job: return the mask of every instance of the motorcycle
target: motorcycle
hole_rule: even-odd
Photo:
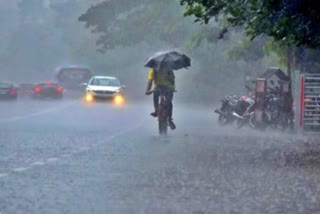
[[[237,117],[236,128],[241,128],[246,125],[250,127],[255,129],[257,126],[255,116],[255,112],[256,104],[254,99],[254,95],[252,92],[249,96],[242,100],[245,102],[247,107],[243,114],[238,114],[235,112],[233,112],[233,116]],[[266,96],[265,104],[266,102],[266,110],[263,115],[263,117],[264,125],[271,126],[274,124],[276,124],[278,103],[278,99],[275,92],[273,91]],[[253,91],[250,87],[246,86],[247,89],[251,92]]]
[[[262,117],[263,123],[261,128],[265,128],[268,127],[273,128],[277,128],[280,120],[279,115],[279,104],[280,106],[279,96],[277,91],[271,88],[270,88],[268,93],[265,98],[265,106],[264,108],[265,110]],[[254,108],[253,111],[250,116],[249,121],[249,126],[252,128],[257,128],[256,119],[255,120]]]
[[[239,114],[239,112],[233,112],[232,114],[237,118],[236,123],[236,128],[240,129],[241,128],[245,125],[249,123],[250,116],[251,117],[254,113],[255,103],[253,90],[248,86],[246,86],[246,87],[250,93],[249,92],[249,96],[242,96],[241,99],[242,104],[243,108],[241,112],[240,113],[242,114]]]
[[[249,124],[249,121],[252,116],[253,115],[254,115],[255,102],[252,97],[248,97],[244,99],[243,102],[246,103],[246,108],[242,115],[240,115],[235,112],[233,112],[233,114],[236,118],[237,116],[236,127],[238,129],[242,128],[244,125]]]
[[[265,112],[264,110],[262,118],[263,124],[259,127],[264,129],[267,127],[276,127],[277,121],[278,111],[277,106],[278,102],[278,98],[273,96],[274,95],[267,95],[265,103],[266,103]],[[258,128],[257,127],[256,119],[255,116],[254,112],[250,115],[249,122],[249,126],[254,129]]]
[[[220,108],[215,110],[215,113],[219,114],[218,121],[218,122],[220,126],[224,126],[232,123],[238,119],[237,115],[243,115],[248,106],[248,104],[245,100],[248,98],[245,96],[240,96],[242,97],[234,96],[226,96],[221,100],[222,104]]]

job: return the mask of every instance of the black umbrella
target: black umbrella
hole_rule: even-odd
[[[184,68],[186,68],[190,66],[191,60],[189,57],[184,54],[180,53],[176,51],[163,51],[155,54],[151,57],[149,59],[145,65],[145,67],[154,68],[152,69],[160,70],[164,69],[173,70],[178,70]]]

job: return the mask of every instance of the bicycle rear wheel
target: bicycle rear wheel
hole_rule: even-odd
[[[166,110],[164,107],[165,106],[160,105],[158,115],[159,130],[159,134],[162,135],[167,135],[168,123],[168,118]]]

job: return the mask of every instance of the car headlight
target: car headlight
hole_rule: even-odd
[[[86,94],[84,98],[86,102],[92,102],[93,100],[93,96],[90,94]]]
[[[94,91],[90,88],[87,88],[86,91],[88,92],[92,92]]]
[[[122,95],[118,95],[114,97],[114,103],[117,105],[122,105],[125,101],[124,97]]]

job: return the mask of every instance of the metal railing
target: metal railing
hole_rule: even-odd
[[[301,106],[303,107],[301,112],[302,116],[302,120],[303,130],[304,133],[319,133],[320,135],[320,74],[304,74],[303,77],[303,84],[300,86],[304,88],[303,89],[301,88],[303,97],[299,99],[301,99]]]

